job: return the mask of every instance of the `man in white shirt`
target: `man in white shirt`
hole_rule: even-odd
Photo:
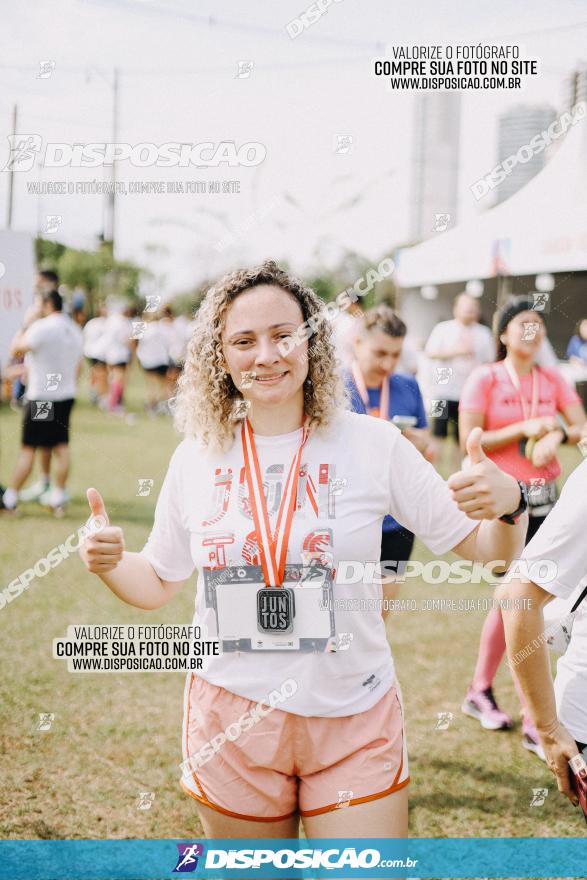
[[[431,409],[433,436],[447,438],[448,426],[452,424],[455,441],[452,458],[452,472],[460,468],[458,421],[458,406],[464,383],[475,366],[495,360],[495,343],[490,329],[479,323],[480,311],[478,300],[464,292],[455,297],[453,308],[454,319],[438,323],[432,330],[424,351],[430,362],[431,384],[431,399],[447,402],[441,415],[435,416]]]
[[[43,317],[33,322],[27,330],[18,334],[12,343],[12,353],[25,353],[28,373],[27,402],[24,412],[22,442],[21,450],[12,479],[3,496],[3,506],[9,510],[16,508],[19,491],[31,474],[36,449],[51,450],[55,461],[55,485],[47,497],[47,504],[58,514],[62,514],[67,499],[66,486],[70,464],[69,439],[69,419],[74,402],[78,369],[82,355],[83,341],[81,330],[63,311],[63,300],[58,291],[54,290],[43,295]]]
[[[587,507],[587,461],[583,461],[567,479],[557,503],[539,530],[523,551],[521,559],[525,564],[521,570],[525,577],[513,578],[499,587],[500,599],[511,601],[502,608],[509,659],[524,693],[546,754],[549,766],[557,778],[559,790],[576,802],[570,784],[568,760],[587,747],[587,596],[582,599],[573,616],[571,629],[569,618],[565,619],[567,630],[571,630],[570,643],[558,660],[556,678],[553,686],[544,629],[543,607],[554,597],[574,600],[565,606],[564,611],[579,598],[587,582],[587,547],[584,536]],[[515,608],[512,600],[530,600],[529,607]]]

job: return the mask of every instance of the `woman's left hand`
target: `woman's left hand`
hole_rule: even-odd
[[[449,478],[448,485],[452,492],[453,498],[461,511],[465,512],[471,519],[478,520],[488,519],[492,520],[513,512],[518,508],[520,501],[520,489],[516,480],[511,476],[505,473],[485,455],[481,445],[482,429],[478,427],[472,430],[467,440],[467,452],[472,466],[466,471],[459,471]]]
[[[555,430],[538,440],[535,444],[532,452],[531,459],[533,465],[538,468],[546,466],[556,456],[558,448],[562,440],[562,432]]]

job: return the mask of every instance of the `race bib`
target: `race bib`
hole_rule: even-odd
[[[332,570],[323,566],[286,565],[283,584],[279,587],[265,587],[261,566],[230,566],[218,569],[203,568],[206,607],[213,609],[216,617],[218,636],[223,652],[268,650],[314,652],[331,652],[336,642]]]

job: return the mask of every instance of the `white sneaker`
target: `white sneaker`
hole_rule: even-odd
[[[50,483],[44,480],[40,480],[27,488],[19,492],[19,500],[25,502],[38,500],[50,487]]]
[[[3,509],[11,511],[16,511],[18,502],[18,493],[13,489],[9,487],[4,492],[2,498],[2,505]]]
[[[49,507],[53,509],[60,507],[62,507],[70,501],[70,497],[66,490],[63,490],[56,487],[50,487],[39,497],[39,502],[42,506]]]

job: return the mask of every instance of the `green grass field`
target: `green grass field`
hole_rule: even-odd
[[[183,673],[69,674],[64,662],[52,659],[52,639],[63,636],[69,624],[158,623],[190,623],[193,611],[195,579],[161,612],[143,612],[120,603],[97,579],[86,572],[76,553],[0,611],[2,675],[0,679],[0,741],[2,772],[0,783],[0,836],[4,838],[197,838],[201,833],[194,802],[178,788]],[[420,612],[393,613],[387,621],[406,705],[411,774],[410,830],[413,836],[577,836],[586,830],[579,813],[558,793],[547,767],[522,748],[520,729],[492,734],[461,714],[460,705],[473,668],[484,613]],[[102,415],[86,403],[84,389],[73,415],[73,471],[70,487],[73,497],[65,519],[56,520],[34,503],[23,505],[20,517],[0,517],[2,587],[86,522],[88,514],[84,488],[94,485],[103,493],[112,522],[124,527],[127,548],[140,550],[150,530],[156,497],[171,453],[178,441],[168,418],[148,419],[141,414],[142,378],[134,372],[128,402],[137,415],[136,425]],[[20,433],[20,415],[1,407],[1,483],[6,483],[16,459]],[[403,587],[402,597],[426,598],[491,596],[489,586],[428,586],[420,583]],[[501,668],[495,690],[505,709],[520,717],[508,670]],[[150,497],[136,497],[139,478],[153,478],[156,485]],[[56,714],[51,730],[43,733],[35,729],[41,712]],[[544,806],[531,808],[532,788],[549,788]],[[580,461],[578,451],[563,450],[566,474]],[[453,712],[449,730],[435,730],[438,712]],[[150,810],[137,809],[139,791],[156,795]],[[413,557],[428,560],[428,551],[418,543]]]

